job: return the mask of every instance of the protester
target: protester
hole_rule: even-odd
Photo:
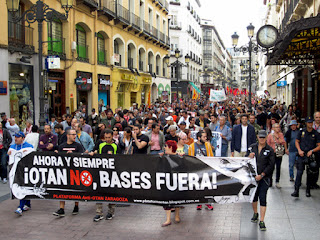
[[[92,108],[92,112],[91,113],[88,117],[88,124],[92,127],[92,131],[94,132],[96,128],[97,128],[100,121],[100,118],[98,114],[96,113],[95,108]]]
[[[92,138],[93,138],[93,134],[92,127],[88,124],[86,124],[86,119],[84,117],[80,117],[79,122],[83,132],[85,132]]]
[[[255,116],[254,114],[250,114],[249,117],[249,124],[253,126],[255,130],[255,134],[257,135],[258,133],[261,129],[261,128],[256,122]]]
[[[123,136],[119,139],[119,147],[121,151],[122,154],[129,154],[129,155],[133,153],[133,144],[132,146],[133,141],[132,132],[130,127],[126,127],[123,132]]]
[[[179,211],[180,213],[180,208],[172,205],[166,205],[163,207],[166,212],[166,221],[160,226],[165,227],[171,225],[171,209],[174,208],[175,212],[175,223],[180,223],[180,220],[181,222]],[[170,155],[176,155],[177,146],[177,142],[170,140],[165,142],[165,154]]]
[[[14,135],[15,137],[15,143],[11,145],[8,151],[8,155],[11,155],[11,149],[14,150],[19,150],[27,148],[32,148],[34,147],[30,144],[26,142],[24,142],[25,136],[23,132],[20,131]],[[23,211],[26,211],[30,209],[31,207],[31,201],[29,200],[20,200],[20,203],[18,207],[15,212],[17,214],[21,216],[22,216]]]
[[[299,131],[297,128],[297,122],[296,120],[292,120],[289,125],[290,129],[285,133],[285,139],[289,148],[288,147],[289,155],[289,171],[290,181],[293,182],[294,180],[294,167],[297,157],[297,149],[295,145],[295,144]]]
[[[160,131],[160,127],[157,123],[153,123],[151,127],[152,129],[152,131],[148,131],[145,135],[149,138],[148,149],[148,154],[158,154],[163,151],[165,143],[165,138],[164,134]]]
[[[80,143],[85,150],[85,153],[89,153],[89,152],[93,151],[94,145],[94,143],[92,139],[89,135],[89,134],[83,131],[82,130],[82,125],[81,127],[80,123],[76,123],[74,127],[74,131],[75,129],[77,134],[76,137],[76,142]]]
[[[56,135],[55,130],[55,125],[58,124],[58,120],[57,122],[56,117],[53,113],[51,116],[51,119],[48,124],[51,126],[52,132],[52,133]]]
[[[37,149],[38,148],[39,138],[38,127],[37,125],[33,125],[32,128],[31,133],[30,133],[27,135],[26,136],[24,142],[26,142],[32,145],[34,149]]]
[[[190,117],[189,120],[190,123],[188,129],[192,131],[200,131],[200,126],[196,125],[195,123],[196,121],[194,117]]]
[[[49,125],[45,125],[44,128],[44,134],[40,136],[39,141],[38,148],[42,150],[43,151],[53,151],[55,150],[54,147],[55,146],[57,145],[57,136],[53,134],[52,133],[51,126]]]
[[[183,132],[185,132],[187,136],[187,141],[186,139],[185,143],[190,146],[194,141],[194,140],[191,136],[191,131],[189,129],[185,129],[185,131]]]
[[[178,137],[176,135],[176,130],[177,130],[175,126],[171,125],[168,129],[168,131],[169,133],[165,135],[165,141],[172,140],[178,142]]]
[[[241,124],[239,125],[234,126],[233,130],[232,131],[231,152],[232,157],[244,157],[246,154],[249,146],[256,142],[256,136],[255,131],[253,126],[249,125],[248,124],[248,115],[246,114],[242,114],[241,117]]]
[[[101,143],[99,146],[99,154],[107,154],[114,155],[120,152],[117,146],[113,141],[113,131],[109,129],[107,129],[104,134],[105,142]],[[101,203],[96,203],[96,215],[93,219],[94,222],[97,222],[103,219],[103,204]],[[106,216],[106,220],[110,220],[113,219],[115,210],[115,204],[108,204],[108,212]]]
[[[133,139],[133,154],[147,154],[149,139],[146,135],[142,134],[141,129],[142,131],[142,126],[137,124],[135,125],[134,126],[132,135]]]
[[[276,176],[276,186],[277,188],[281,188],[279,181],[280,181],[281,168],[282,158],[284,154],[289,153],[287,149],[287,145],[282,132],[281,133],[280,125],[276,123],[271,127],[273,128],[274,132],[269,134],[267,138],[267,141],[268,145],[272,147],[275,153]],[[273,182],[271,177],[271,181],[270,185],[272,186]]]
[[[207,142],[207,136],[205,131],[201,130],[197,133],[197,142],[192,143],[189,147],[188,154],[191,156],[206,156],[211,157],[215,156],[213,154],[212,148],[209,142]],[[206,204],[206,206],[209,210],[213,210],[213,206],[209,204]],[[202,205],[198,205],[197,208],[197,210],[202,210]]]
[[[63,143],[67,142],[67,134],[65,130],[64,132],[63,125],[61,124],[56,124],[54,128],[55,128],[55,131],[58,136],[58,144],[56,145],[60,146]]]
[[[32,130],[33,123],[32,119],[27,119],[26,122],[26,127],[23,132],[24,132],[25,136],[28,136],[26,135],[32,132]]]
[[[1,118],[2,122],[1,120],[2,126],[2,128],[7,128],[5,126],[8,120],[5,112],[2,112],[1,114]]]
[[[209,127],[211,131],[215,131],[218,125],[219,125],[218,122],[218,116],[216,114],[212,114],[210,117],[211,123],[210,121]]]
[[[76,134],[77,136],[76,130],[72,129],[68,129],[70,130],[67,130],[67,142],[65,142],[58,146],[58,150],[55,151],[57,152],[76,153],[83,153],[85,150],[82,146],[81,144],[76,142]],[[64,209],[65,205],[65,201],[60,201],[60,207],[57,211],[53,213],[54,216],[63,217],[65,216],[65,212]],[[75,205],[73,210],[72,215],[77,215],[79,212],[79,202],[75,202]]]
[[[61,123],[62,124],[65,131],[66,131],[69,126],[70,129],[71,126],[72,116],[69,114],[66,115],[66,120]]]
[[[220,133],[220,135],[222,139],[221,153],[221,157],[227,157],[228,151],[228,147],[229,143],[232,139],[232,135],[231,128],[230,129],[227,125],[226,127],[226,117],[224,116],[220,116],[219,124],[216,128],[215,131]]]
[[[6,121],[5,127],[9,132],[11,136],[12,140],[11,144],[14,144],[15,140],[15,136],[14,135],[20,131],[20,129],[18,125],[16,123],[14,118],[10,118],[12,119],[8,119],[7,123]]]
[[[11,135],[7,129],[3,128],[2,123],[1,121],[0,124],[0,148],[1,172],[1,176],[0,174],[3,184],[7,183],[7,152],[9,148],[12,141]]]
[[[184,132],[180,132],[176,135],[178,136],[178,140],[176,153],[180,155],[188,155],[188,154],[189,144],[188,146],[185,142],[187,141],[187,136]]]
[[[275,155],[273,150],[266,142],[267,134],[265,130],[260,130],[258,133],[258,143],[253,143],[248,149],[247,155],[251,158],[256,158],[257,173],[258,175],[254,177],[258,183],[258,186],[252,203],[252,207],[254,212],[252,219],[251,217],[251,222],[257,223],[259,219],[258,209],[257,208],[259,199],[260,203],[260,218],[259,227],[261,231],[265,231],[266,227],[264,221],[265,216],[266,212],[267,200],[267,193],[270,183],[274,167],[275,161]]]

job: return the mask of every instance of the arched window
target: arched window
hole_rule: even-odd
[[[48,23],[48,54],[55,55],[60,55],[63,53],[65,53],[64,48],[64,42],[62,28],[62,23],[60,20],[56,19]]]

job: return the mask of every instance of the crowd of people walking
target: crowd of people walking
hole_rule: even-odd
[[[69,153],[74,152],[90,154],[173,154],[210,157],[217,156],[217,139],[215,133],[221,136],[220,157],[255,157],[257,164],[257,178],[258,186],[253,205],[254,214],[251,221],[256,223],[259,219],[256,201],[260,200],[260,217],[259,226],[261,230],[266,230],[264,219],[266,208],[267,189],[275,184],[276,188],[281,188],[281,165],[284,154],[289,154],[289,173],[290,181],[295,181],[295,187],[292,197],[299,197],[299,190],[303,171],[307,168],[307,182],[306,197],[312,196],[310,190],[318,188],[317,182],[319,177],[320,125],[320,112],[316,112],[313,117],[308,117],[303,121],[300,111],[294,106],[270,100],[262,99],[257,100],[253,108],[249,109],[246,102],[241,103],[241,98],[233,97],[221,103],[210,103],[203,99],[199,100],[182,100],[171,103],[167,102],[157,102],[149,106],[143,105],[139,107],[135,104],[129,109],[110,109],[97,113],[94,108],[89,115],[85,106],[77,110],[74,115],[66,114],[59,119],[52,115],[44,128],[44,134],[39,135],[38,126],[28,119],[26,129],[20,129],[14,118],[7,118],[6,113],[1,113],[0,134],[1,176],[3,183],[7,183],[7,160],[11,149],[20,149],[26,147],[32,147],[40,151],[65,152]],[[166,213],[166,220],[162,225],[163,227],[171,225],[171,211],[175,209],[175,222],[180,223],[179,207],[173,206],[164,206]],[[31,208],[30,201],[21,201],[16,211],[19,215]],[[100,202],[96,205],[96,215],[93,220],[97,222],[103,219],[103,206]],[[65,216],[64,208],[65,202],[61,200],[59,208],[53,215],[60,217]],[[109,204],[106,219],[113,219],[115,210],[115,204]],[[76,215],[79,211],[79,203],[75,202],[72,214]],[[213,210],[213,205],[206,204],[206,209]],[[273,182],[273,171],[275,167],[275,182]],[[203,205],[198,205],[196,209],[201,210]],[[297,169],[296,175],[294,165]]]

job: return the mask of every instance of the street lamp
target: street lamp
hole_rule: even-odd
[[[249,42],[247,46],[242,46],[238,48],[236,47],[238,43],[239,36],[236,32],[231,36],[232,38],[232,43],[235,52],[239,52],[239,51],[244,53],[248,52],[249,54],[249,100],[249,109],[252,110],[252,103],[251,99],[252,89],[252,75],[251,77],[252,69],[252,52],[254,52],[256,53],[260,51],[263,51],[257,44],[253,43],[252,39],[254,35],[254,27],[251,22],[249,26],[247,26],[247,30],[248,34]],[[241,65],[240,63],[240,68],[242,68],[241,71],[243,68],[243,64]]]
[[[176,78],[177,92],[178,95],[178,83],[180,83],[179,76],[179,68],[182,67],[187,67],[189,64],[190,60],[190,56],[187,54],[186,53],[185,60],[185,64],[179,61],[180,55],[180,51],[181,50],[177,49],[175,51],[175,56],[176,60],[174,62],[170,64],[170,56],[168,54],[164,57],[166,65],[171,67],[175,67]]]
[[[30,24],[31,23],[38,22],[38,36],[39,54],[38,58],[39,70],[39,91],[40,115],[39,122],[40,128],[39,126],[40,134],[44,132],[45,119],[44,116],[45,112],[44,107],[44,99],[45,101],[44,92],[43,73],[42,50],[42,43],[43,45],[42,36],[43,21],[50,22],[56,19],[67,20],[69,11],[73,6],[73,0],[61,0],[61,6],[65,11],[67,15],[64,15],[55,10],[51,8],[46,4],[43,1],[39,0],[27,10],[19,17],[15,16],[19,9],[19,4],[20,0],[7,0],[7,6],[8,10],[13,16],[13,22],[17,23],[24,19],[26,21]]]

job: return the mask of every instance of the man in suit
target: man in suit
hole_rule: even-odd
[[[241,117],[241,124],[234,126],[232,133],[231,149],[231,153],[232,157],[245,157],[246,154],[249,146],[254,143],[256,143],[256,136],[254,127],[248,124],[248,115],[246,114],[242,114]]]

